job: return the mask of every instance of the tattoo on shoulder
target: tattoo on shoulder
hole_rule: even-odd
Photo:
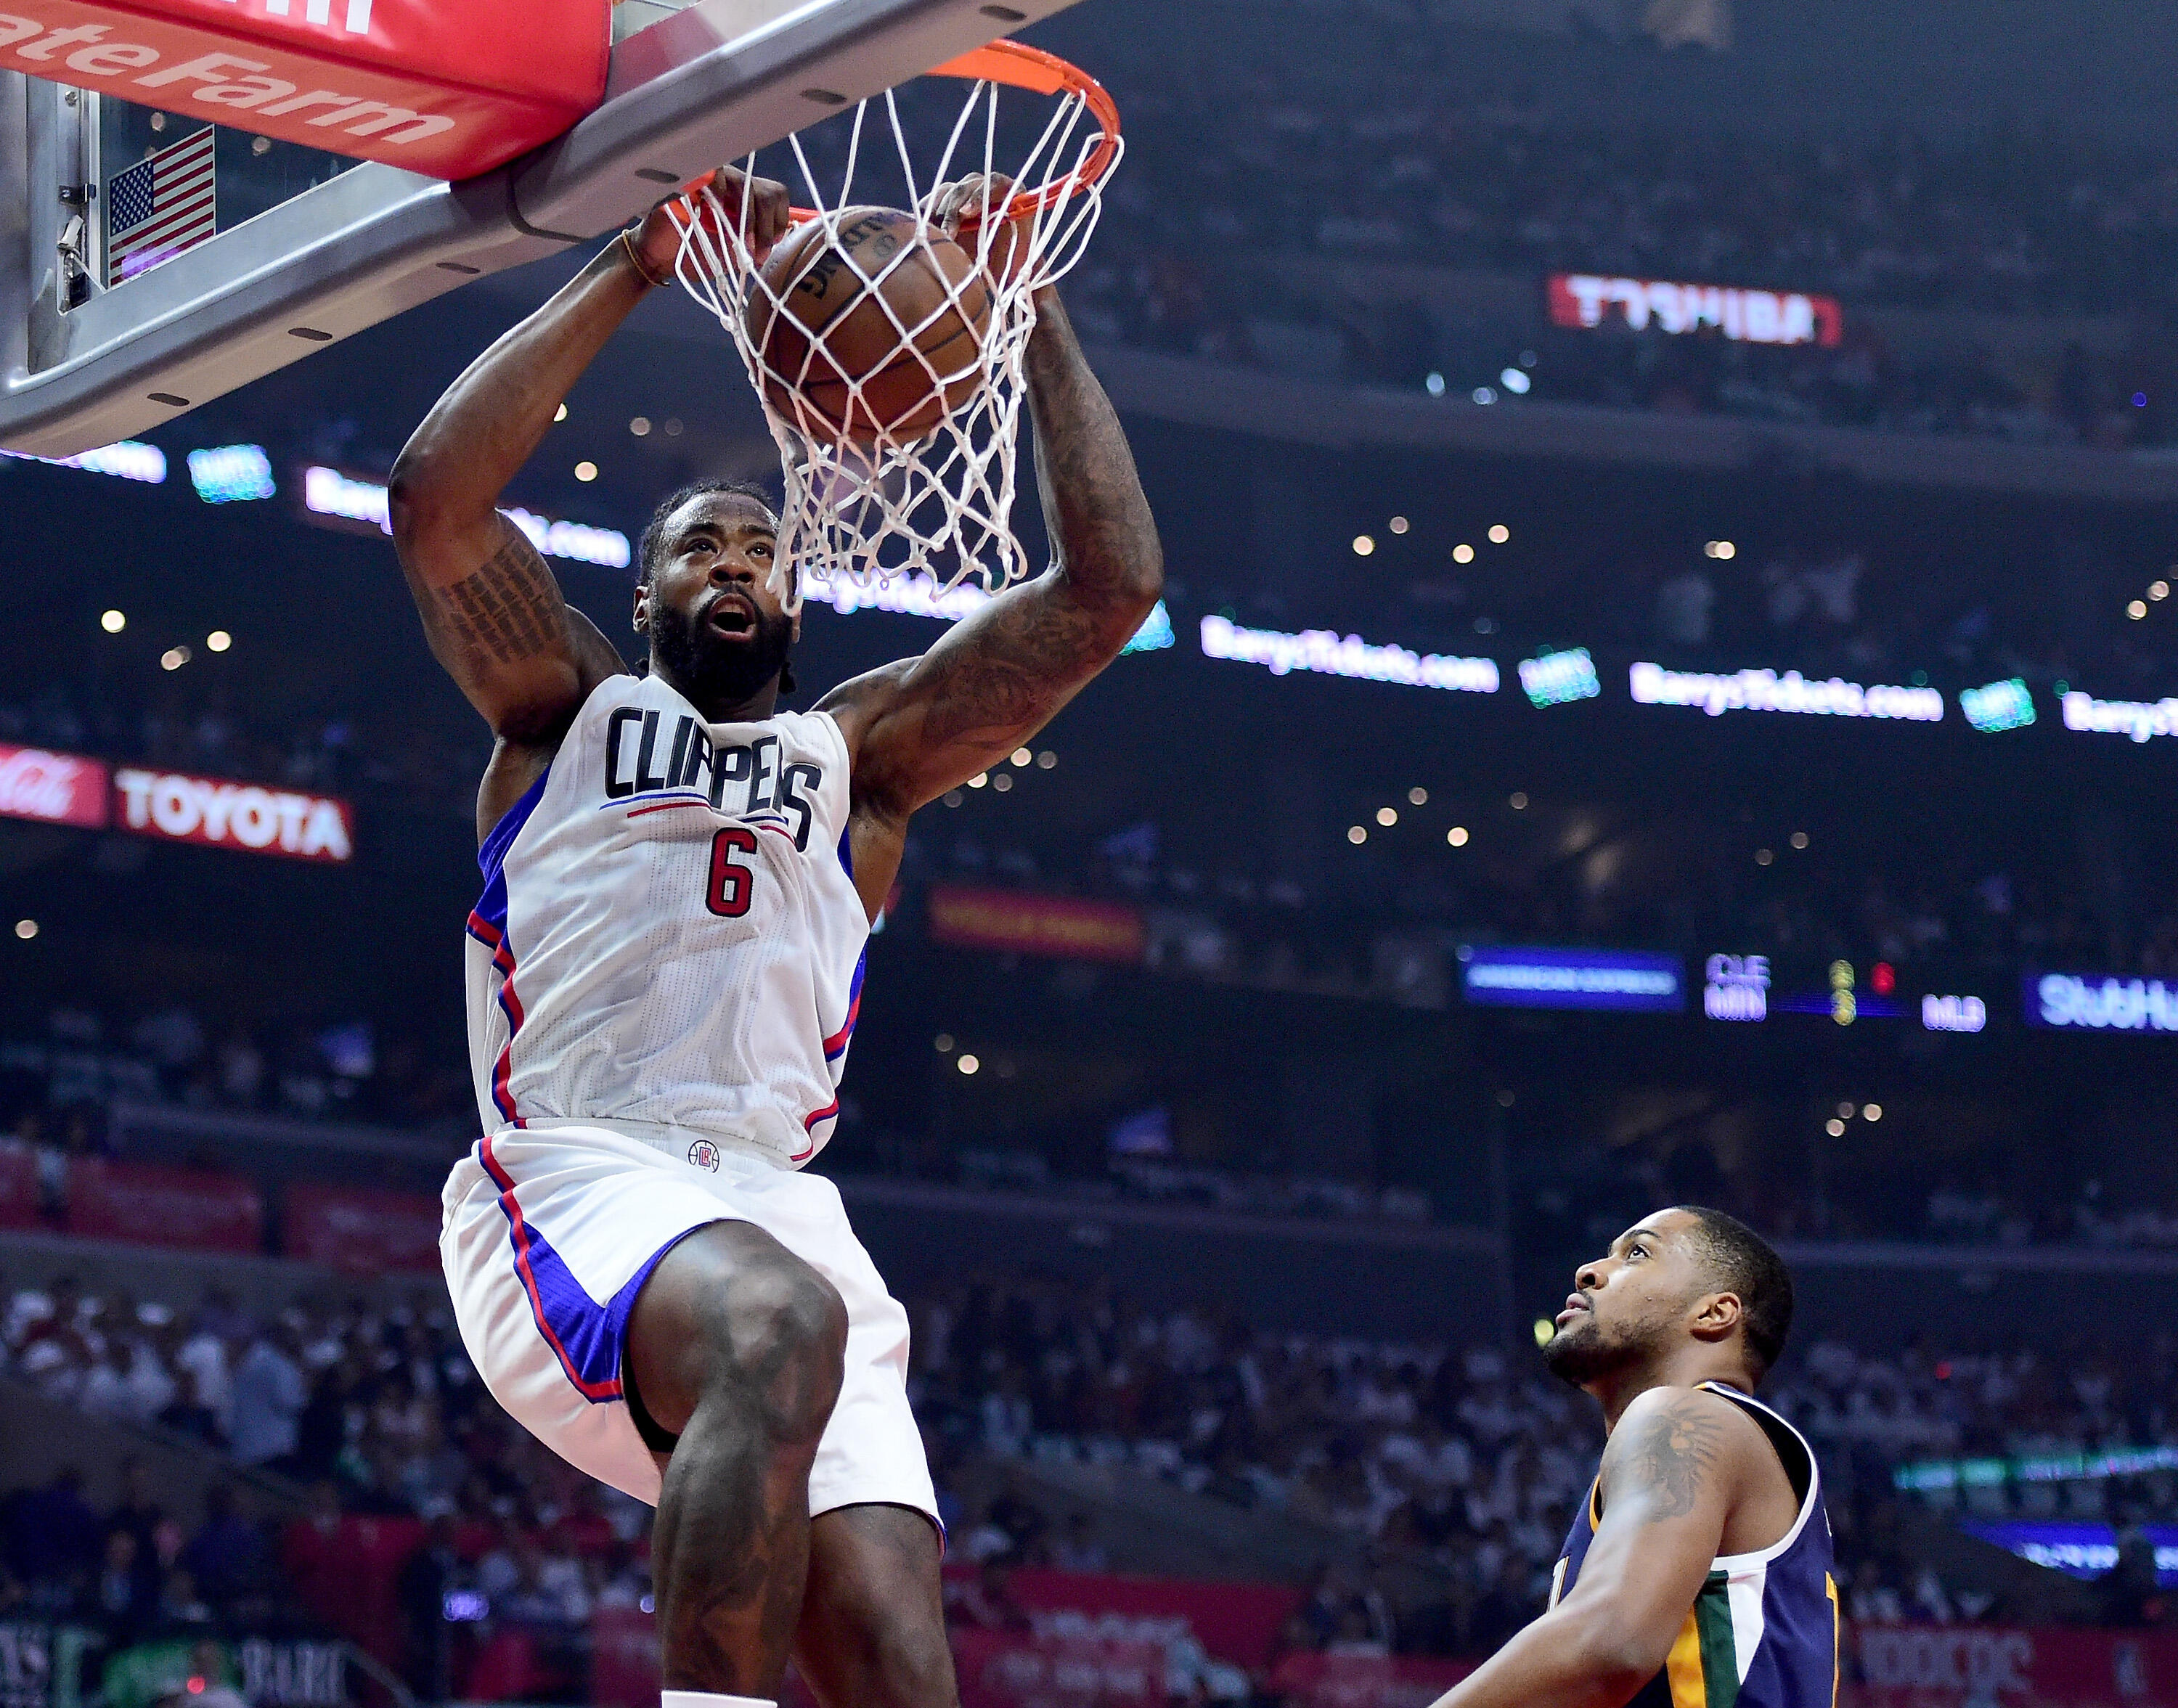
[[[565,618],[557,586],[540,556],[525,538],[516,535],[487,561],[465,578],[435,590],[441,614],[448,631],[467,653],[507,665],[544,653],[564,640]]]
[[[1705,1403],[1690,1398],[1655,1412],[1641,1421],[1624,1457],[1625,1468],[1648,1493],[1648,1511],[1656,1519],[1681,1517],[1692,1511],[1705,1480],[1716,1470],[1724,1451],[1725,1421]]]
[[[1078,671],[1094,638],[1095,624],[1086,615],[1054,604],[1034,604],[1002,616],[976,647],[953,660],[931,705],[922,737],[933,749],[964,737],[1016,729],[1033,720],[1050,704],[1058,686]]]

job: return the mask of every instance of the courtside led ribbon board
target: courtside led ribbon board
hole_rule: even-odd
[[[1683,966],[1676,956],[1650,952],[1473,945],[1460,949],[1463,990],[1469,1004],[1509,1007],[1680,1012],[1686,1004]]]
[[[528,0],[512,9],[495,0],[0,0],[0,68],[93,90],[181,115],[452,180],[484,172],[562,133],[597,104],[604,94],[609,47],[610,0]]]

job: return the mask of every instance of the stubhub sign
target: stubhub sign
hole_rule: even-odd
[[[2178,1032],[2178,983],[2166,983],[2164,980],[2051,972],[2024,976],[2024,1013],[2028,1024],[2058,1029]]]

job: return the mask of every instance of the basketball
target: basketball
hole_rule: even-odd
[[[827,422],[846,441],[867,446],[888,435],[902,443],[921,439],[975,391],[984,376],[980,351],[992,312],[989,289],[963,249],[903,211],[865,205],[841,210],[835,221],[811,221],[780,242],[760,271],[763,288],[750,292],[745,313],[750,346],[762,353],[765,392],[773,407],[792,419],[799,407]]]

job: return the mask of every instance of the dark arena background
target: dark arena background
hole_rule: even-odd
[[[919,814],[872,955],[838,1136],[820,1159],[914,1326],[911,1389],[946,1513],[948,1612],[967,1708],[1422,1708],[1535,1614],[1602,1438],[1594,1408],[1538,1360],[1574,1267],[1650,1210],[1684,1201],[1726,1207],[1777,1242],[1798,1286],[1793,1344],[1766,1392],[1821,1455],[1847,1632],[1838,1700],[1873,1708],[2178,1708],[2178,23],[2149,3],[1761,0],[1089,0],[1023,35],[1096,72],[1126,116],[1128,151],[1067,301],[1137,455],[1168,557],[1164,600],[1132,649],[1026,749]],[[392,457],[453,375],[588,251],[486,277],[136,437],[72,459],[0,459],[0,1705],[11,1708],[656,1702],[648,1509],[564,1466],[497,1409],[465,1358],[438,1268],[439,1184],[478,1135],[460,993],[485,731],[428,656],[383,524]],[[777,457],[731,345],[682,294],[659,293],[610,346],[513,490],[568,595],[632,657],[631,544],[659,494],[701,475],[778,480]],[[949,615],[911,594],[812,599],[795,665],[802,694],[929,644]]]

